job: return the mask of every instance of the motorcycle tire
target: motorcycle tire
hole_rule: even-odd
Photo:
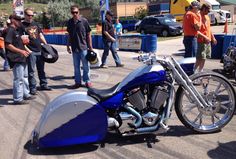
[[[206,102],[210,104],[210,107],[204,108],[200,107],[186,91],[180,86],[177,91],[176,95],[176,99],[175,106],[176,113],[181,122],[188,128],[198,133],[212,133],[220,131],[232,118],[234,114],[235,110],[235,106],[236,96],[235,91],[231,83],[223,76],[217,73],[211,72],[203,72],[194,74],[189,78],[192,80],[195,87],[205,100]]]

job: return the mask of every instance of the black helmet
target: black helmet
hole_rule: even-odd
[[[87,60],[92,64],[93,64],[97,63],[98,59],[97,58],[97,53],[93,51],[89,50],[88,51],[86,57]]]
[[[42,44],[41,54],[43,61],[47,62],[48,63],[54,63],[58,60],[59,56],[57,50],[51,46],[47,44],[43,45]]]

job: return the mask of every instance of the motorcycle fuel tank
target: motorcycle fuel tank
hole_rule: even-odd
[[[105,137],[107,130],[107,116],[104,110],[97,102],[94,98],[88,96],[86,92],[69,92],[58,97],[48,104],[43,113],[41,117],[32,134],[32,139],[35,144],[40,148],[64,146],[68,145],[77,144],[87,143],[101,141]]]

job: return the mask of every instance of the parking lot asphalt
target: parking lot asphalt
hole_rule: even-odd
[[[48,81],[48,85],[52,87],[53,91],[40,91],[36,99],[31,101],[29,105],[12,105],[12,78],[13,76],[11,71],[6,72],[0,71],[0,118],[1,122],[0,127],[0,159],[38,159],[50,158],[55,159],[59,158],[103,159],[119,159],[124,158],[149,159],[164,158],[162,159],[177,158],[183,159],[216,158],[222,158],[227,159],[235,158],[236,154],[236,120],[235,115],[232,120],[222,131],[217,133],[204,135],[196,134],[184,127],[180,122],[174,112],[169,124],[171,130],[165,134],[158,135],[156,140],[150,143],[145,140],[143,136],[133,137],[121,138],[116,135],[109,136],[105,144],[105,148],[101,148],[99,144],[78,145],[76,146],[56,149],[42,150],[32,149],[27,147],[27,143],[34,127],[39,119],[42,112],[46,105],[57,96],[69,91],[68,86],[74,83],[72,78],[73,74],[72,56],[66,52],[66,47],[54,45],[59,52],[60,58],[55,64],[46,64],[46,72]],[[93,87],[102,89],[111,87],[121,80],[129,73],[143,64],[131,58],[137,56],[137,52],[117,51],[125,67],[121,68],[115,67],[115,63],[110,54],[108,60],[109,69],[91,69],[91,79]],[[161,56],[166,56],[171,55],[178,59],[182,58],[184,50],[181,38],[171,40],[158,42],[158,49],[157,54]],[[222,70],[222,65],[218,59],[209,59],[206,63],[206,69],[217,71]],[[213,32],[221,33],[223,30],[223,26],[216,26]],[[230,80],[236,89],[236,84],[231,78]],[[104,50],[95,50],[101,55]],[[79,88],[78,91],[86,91],[86,88]],[[0,67],[4,62],[0,60]]]

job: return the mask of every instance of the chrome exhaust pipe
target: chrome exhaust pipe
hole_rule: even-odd
[[[125,109],[129,112],[136,117],[136,119],[134,123],[129,123],[133,125],[131,126],[135,126],[133,127],[138,128],[142,123],[142,118],[140,114],[135,110],[131,107],[129,106],[124,106]]]

